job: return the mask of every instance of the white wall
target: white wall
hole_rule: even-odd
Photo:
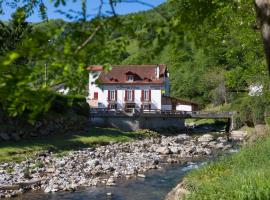
[[[141,107],[141,90],[150,90],[151,88],[151,108],[154,109],[161,109],[161,99],[163,86],[149,85],[135,85],[137,86],[129,85],[104,85],[98,86],[94,83],[93,83],[97,77],[95,79],[93,76],[93,72],[89,74],[89,92],[88,99],[93,99],[94,97],[94,92],[98,92],[98,102],[99,108],[107,108],[108,106],[108,90],[117,90],[117,107],[119,108],[123,108],[125,101],[125,91],[128,90],[134,90],[135,92],[135,97],[134,101],[136,105],[136,108],[140,109]]]
[[[176,106],[176,110],[179,111],[192,111],[192,105],[185,105],[179,104]]]

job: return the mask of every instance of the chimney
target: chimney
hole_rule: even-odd
[[[157,64],[157,66],[155,70],[156,78],[159,79],[160,77],[160,68]]]

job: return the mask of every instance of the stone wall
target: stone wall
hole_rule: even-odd
[[[22,118],[13,118],[1,115],[0,119],[2,123],[0,123],[0,141],[17,141],[21,139],[35,137],[40,137],[55,134],[59,134],[68,132],[76,130],[86,129],[89,121],[88,117],[77,114],[73,112],[63,114],[49,113],[41,119],[36,121],[32,124],[27,121],[26,119]]]
[[[185,128],[184,119],[173,118],[153,117],[142,117],[128,116],[122,117],[118,116],[120,117],[92,117],[90,120],[92,125],[96,126],[107,127],[111,127],[118,128],[125,131],[135,131],[139,129],[158,129],[170,127],[176,127],[180,129],[184,129]]]

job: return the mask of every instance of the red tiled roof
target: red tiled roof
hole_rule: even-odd
[[[163,96],[162,99],[162,104],[172,104],[173,102],[178,103],[185,105],[191,105],[198,106],[198,104],[192,101],[184,99],[177,98],[168,96]]]
[[[114,65],[110,71],[102,71],[102,72],[99,77],[99,82],[102,84],[163,84],[164,82],[164,77],[166,73],[167,68],[166,65],[161,64],[159,65]],[[127,81],[127,75],[133,75],[134,80],[131,82]],[[156,77],[156,70],[158,66],[159,68],[159,78]],[[89,69],[93,66],[89,66],[91,67]]]
[[[103,66],[99,65],[91,65],[93,66],[89,66],[88,65],[87,70],[92,71],[103,71]]]

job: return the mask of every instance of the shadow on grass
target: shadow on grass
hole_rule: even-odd
[[[72,133],[53,135],[41,138],[32,138],[26,139],[16,142],[4,142],[0,143],[0,161],[22,160],[29,156],[33,155],[35,152],[42,151],[52,151],[58,153],[71,150],[77,150],[82,148],[91,147],[98,145],[104,145],[110,142],[125,142],[133,140],[139,137],[137,133],[131,132],[124,132],[117,129],[93,127],[88,130],[90,131],[75,131],[71,134]]]

